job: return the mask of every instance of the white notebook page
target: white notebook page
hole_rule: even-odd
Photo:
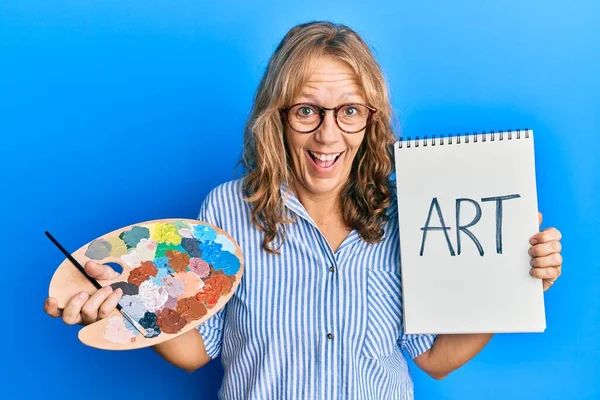
[[[509,141],[507,132],[487,134],[485,143],[482,135],[469,137],[469,144],[462,136],[459,145],[456,137],[444,139],[443,146],[438,138],[434,141],[403,141],[395,144],[396,174],[398,197],[405,333],[461,333],[538,332],[546,329],[542,281],[530,276],[529,238],[538,231],[537,202],[534,158],[533,131],[520,131],[520,139],[514,131]],[[441,215],[446,229],[442,229]]]

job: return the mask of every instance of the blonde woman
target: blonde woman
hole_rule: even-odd
[[[400,284],[398,221],[390,178],[393,161],[386,147],[395,141],[391,125],[390,100],[382,72],[365,42],[350,28],[321,21],[299,25],[288,32],[273,54],[257,92],[246,132],[242,162],[248,171],[241,180],[225,183],[214,189],[202,204],[199,219],[221,226],[239,241],[245,256],[245,273],[236,292],[224,309],[198,328],[155,348],[168,362],[192,372],[220,354],[225,372],[219,397],[229,399],[412,399],[413,387],[404,355],[413,358],[416,365],[438,380],[473,358],[488,342],[492,335],[403,335]],[[69,323],[91,323],[110,314],[122,294],[107,287],[88,297],[75,296],[61,312],[52,298],[45,303],[46,312]],[[544,280],[545,290],[560,276],[560,232],[550,228],[536,235],[537,244],[531,246],[532,275]],[[87,263],[87,273],[100,279],[115,277],[115,272],[105,266]]]

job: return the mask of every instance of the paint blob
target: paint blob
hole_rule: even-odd
[[[181,296],[184,292],[184,282],[176,277],[169,275],[164,278],[162,282],[167,292],[170,297],[177,298]]]
[[[157,242],[151,239],[142,238],[136,247],[136,252],[139,258],[143,261],[152,261],[154,260],[157,247]]]
[[[169,267],[176,272],[185,272],[189,264],[189,260],[190,258],[188,254],[184,252],[173,250],[169,250],[165,253],[169,260]]]
[[[181,330],[187,323],[186,319],[181,316],[173,309],[166,308],[157,312],[157,318],[156,323],[160,328],[162,332],[168,333],[172,334],[180,332]]]
[[[168,257],[164,256],[163,257],[155,258],[154,263],[156,267],[160,270],[161,269],[170,269],[169,264],[168,265],[169,261]],[[175,272],[171,270],[169,273]]]
[[[139,320],[143,317],[147,310],[143,302],[138,295],[123,295],[119,302],[119,303],[132,318],[139,322]]]
[[[149,278],[151,282],[158,286],[163,285],[163,279],[168,276],[170,276],[169,271],[166,269],[162,268],[158,268],[158,270],[157,275]]]
[[[167,300],[161,309],[168,308],[175,309],[177,305],[177,298],[176,298],[169,296]]]
[[[189,228],[180,228],[178,231],[179,235],[183,238],[193,238],[193,227],[190,226]]]
[[[200,319],[207,314],[207,310],[204,304],[200,302],[194,297],[189,297],[181,299],[177,302],[176,311],[184,318],[188,321]]]
[[[183,238],[181,242],[181,245],[190,257],[194,257],[197,258],[202,257],[202,253],[199,247],[200,243],[197,239],[191,238]]]
[[[130,343],[135,340],[135,336],[125,325],[124,318],[120,316],[112,316],[109,320],[104,332],[104,337],[109,341],[115,343],[122,344],[126,344]]]
[[[145,261],[138,267],[133,269],[130,273],[127,281],[138,286],[139,286],[151,276],[157,276],[158,271],[153,262],[151,261]]]
[[[127,254],[128,250],[128,249],[124,242],[117,236],[111,236],[105,239],[105,240],[111,244],[112,248],[110,253],[110,257],[120,257],[123,255]]]
[[[118,282],[115,282],[109,285],[115,290],[119,288],[123,291],[123,295],[137,295],[138,293],[138,286],[134,284],[127,282],[122,281]]]
[[[152,312],[146,312],[144,316],[139,320],[140,325],[145,328],[150,337],[155,337],[159,335],[161,331],[159,327],[156,322],[157,318],[156,314]]]
[[[178,245],[163,243],[159,243],[157,247],[155,257],[158,258],[164,257],[166,256],[166,252],[170,250],[174,250],[184,252],[185,250],[182,246]]]
[[[128,249],[131,248],[135,248],[141,239],[144,238],[148,239],[150,237],[150,233],[149,228],[137,226],[133,226],[130,230],[122,232],[118,237],[123,240]]]
[[[200,292],[196,294],[196,299],[201,302],[204,302],[208,308],[212,308],[218,301],[221,296],[228,294],[231,290],[236,276],[230,276],[214,271],[209,278],[204,280],[205,285]]]
[[[197,275],[201,278],[205,278],[209,276],[210,271],[210,267],[208,263],[204,260],[200,258],[191,258],[189,264],[188,268]]]
[[[110,256],[111,251],[112,247],[111,243],[103,239],[99,239],[91,242],[86,250],[85,255],[86,256],[93,260],[100,260]]]
[[[204,287],[204,282],[199,276],[192,272],[188,271],[189,272],[181,272],[176,274],[175,277],[180,280],[184,282],[184,293],[179,297],[189,297],[193,296],[200,290]]]
[[[134,248],[132,250],[128,252],[128,253],[121,256],[121,260],[128,266],[132,268],[137,268],[142,262],[143,261],[141,257]]]
[[[173,224],[156,223],[151,238],[158,242],[175,245],[176,246],[181,243],[182,237],[178,234],[176,226]]]
[[[225,235],[220,234],[222,235],[217,235],[216,240],[215,238],[214,242],[222,245],[222,249],[230,253],[235,254],[235,246],[233,242]]]
[[[142,282],[140,286],[138,295],[141,300],[148,311],[153,312],[163,306],[167,300],[169,295],[165,287],[155,285],[151,280],[147,280]]]
[[[235,275],[240,267],[240,261],[235,255],[226,251],[222,251],[222,245],[214,242],[209,242],[205,243],[201,243],[200,248],[203,254],[202,258],[211,265],[212,265],[215,270],[219,270],[228,275]]]
[[[202,242],[210,242],[214,241],[216,237],[216,233],[215,230],[210,227],[206,225],[196,225],[194,228],[193,236],[198,240]]]
[[[123,318],[124,323],[126,328],[135,336],[139,335],[139,331],[131,324],[127,318]],[[130,340],[132,341],[130,342],[135,342],[135,338],[134,338]]]

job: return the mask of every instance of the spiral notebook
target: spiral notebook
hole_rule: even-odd
[[[452,135],[399,140],[395,145],[395,158],[401,258],[401,267],[405,333],[469,333],[542,332],[546,328],[542,281],[530,276],[529,238],[538,231],[537,201],[533,135],[533,130],[511,131]]]

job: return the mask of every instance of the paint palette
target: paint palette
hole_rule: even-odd
[[[91,260],[101,263],[117,263],[123,267],[122,274],[112,280],[98,281],[103,287],[109,285],[123,290],[123,296],[119,302],[123,309],[151,334],[152,338],[144,337],[116,308],[108,317],[82,328],[77,336],[86,345],[101,349],[120,350],[136,349],[155,345],[178,336],[194,328],[211,317],[226,304],[238,286],[243,272],[243,258],[241,250],[236,242],[228,233],[208,223],[189,219],[161,219],[128,226],[114,231],[94,240],[75,251],[72,255],[82,265]],[[83,290],[92,295],[97,289],[67,258],[57,269],[50,283],[49,295],[57,299],[59,307],[63,308],[72,297]]]

